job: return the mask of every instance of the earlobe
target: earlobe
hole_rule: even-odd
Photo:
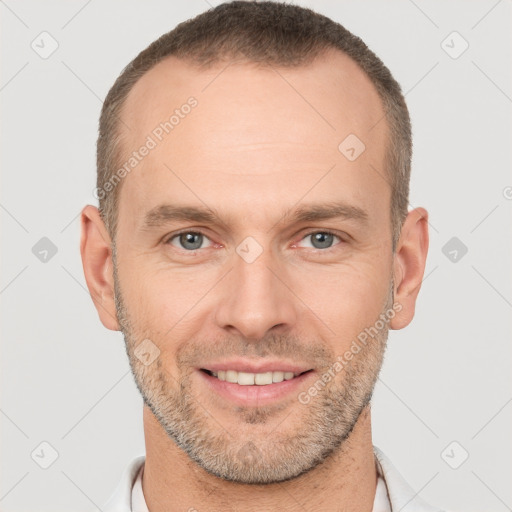
[[[412,320],[414,316],[416,299],[420,290],[425,268],[429,242],[428,227],[428,212],[423,208],[417,208],[409,212],[404,222],[394,258],[394,301],[401,305],[401,309],[390,322],[390,329],[401,329],[407,326]]]
[[[113,269],[111,247],[111,240],[104,223],[97,208],[88,204],[81,212],[81,238],[80,249],[85,278],[91,297],[98,312],[101,321],[105,327],[111,330],[120,330],[117,318],[114,295]]]

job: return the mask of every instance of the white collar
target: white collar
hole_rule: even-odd
[[[374,446],[374,450],[378,473],[384,478],[392,512],[442,512],[442,509],[433,507],[424,502],[410,486],[406,482],[389,460],[378,448]],[[125,469],[119,482],[114,492],[110,498],[102,508],[103,512],[147,512],[144,510],[136,509],[132,509],[132,493],[134,484],[141,469],[145,462],[145,455],[140,455],[132,460]]]

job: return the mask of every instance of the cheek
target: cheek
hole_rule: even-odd
[[[296,288],[297,294],[312,313],[308,315],[307,322],[314,321],[316,325],[325,324],[329,327],[328,334],[339,343],[348,343],[360,332],[366,327],[373,324],[378,317],[388,296],[390,283],[386,272],[371,265],[357,264],[359,265],[345,265],[309,272],[296,281],[301,284]],[[316,320],[312,319],[311,315],[316,316]]]
[[[137,270],[134,264],[126,283],[123,287],[123,296],[135,325],[139,326],[137,331],[149,333],[158,338],[170,338],[189,334],[185,332],[195,320],[197,327],[197,315],[201,309],[201,299],[205,296],[215,283],[215,276],[203,271],[200,276],[196,273],[178,271],[174,269],[160,269],[157,264],[154,268]]]

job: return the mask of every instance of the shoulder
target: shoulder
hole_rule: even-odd
[[[374,445],[374,451],[378,472],[383,478],[386,484],[389,499],[392,511],[409,512],[449,512],[440,508],[428,504],[418,496],[418,492],[414,491],[383,452]]]
[[[140,469],[145,464],[145,455],[140,455],[131,460],[127,467],[125,468],[119,481],[115,489],[109,499],[101,509],[104,512],[132,512],[131,502],[132,490],[134,482]]]

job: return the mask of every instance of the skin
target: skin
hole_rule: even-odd
[[[282,69],[239,63],[219,63],[206,70],[170,57],[142,76],[128,96],[122,118],[130,128],[122,140],[127,155],[140,146],[156,126],[193,95],[199,104],[122,182],[115,259],[112,253],[112,242],[95,206],[83,208],[81,250],[87,284],[104,327],[123,332],[134,377],[145,400],[143,415],[146,447],[143,490],[150,512],[177,510],[324,510],[372,511],[377,476],[373,456],[369,399],[382,362],[388,330],[405,328],[412,319],[424,271],[428,247],[427,211],[421,207],[408,212],[396,251],[392,252],[389,187],[383,166],[387,137],[381,102],[371,82],[350,58],[331,50],[306,66]],[[296,392],[271,404],[240,407],[211,391],[197,369],[227,356],[242,356],[252,361],[275,359],[303,364],[312,370]],[[378,335],[306,405],[297,400],[298,391],[307,391],[364,330],[395,303],[400,307]],[[212,208],[222,219],[215,223],[175,220],[151,229],[143,228],[144,213],[161,204]],[[343,217],[294,223],[286,213],[300,207],[341,201],[366,211],[366,221]],[[338,149],[338,144],[352,132],[363,141],[367,149],[352,163]],[[188,252],[173,235],[184,229],[205,234],[203,247]],[[161,351],[154,362],[146,366],[134,355],[138,343],[147,338]],[[263,252],[250,264],[235,249],[249,236],[256,240]],[[337,234],[329,248],[314,248],[310,234],[327,230]],[[178,430],[187,440],[180,445],[173,436]]]

